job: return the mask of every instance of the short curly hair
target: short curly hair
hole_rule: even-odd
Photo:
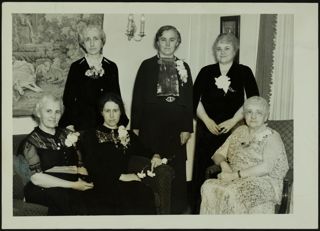
[[[33,113],[32,115],[34,120],[38,123],[40,123],[40,119],[39,117],[40,111],[45,104],[49,101],[54,102],[58,102],[60,106],[61,115],[62,115],[64,110],[64,106],[61,98],[51,94],[45,94],[39,99],[34,108]]]
[[[265,115],[269,116],[270,107],[268,103],[263,97],[259,96],[253,96],[247,99],[246,100],[243,105],[243,111],[245,111],[248,106],[249,105],[253,104],[257,104],[261,105],[264,109]]]
[[[88,30],[93,29],[97,29],[99,33],[101,41],[102,41],[103,45],[104,46],[106,42],[106,35],[101,26],[100,25],[90,24],[89,24],[80,31],[78,35],[79,46],[87,53],[85,46],[84,47],[85,34]],[[100,52],[102,53],[102,48]]]
[[[240,47],[239,40],[233,33],[222,33],[218,35],[218,36],[215,40],[212,47],[213,53],[215,57],[216,61],[217,60],[216,55],[216,49],[219,42],[224,42],[232,44],[233,47],[236,53],[239,51],[239,45]]]

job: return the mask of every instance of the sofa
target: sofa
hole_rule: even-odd
[[[276,206],[275,211],[277,214],[281,214],[290,213],[292,210],[291,205],[293,204],[291,200],[292,200],[293,173],[293,131],[294,127],[293,124],[293,120],[269,120],[267,123],[269,127],[277,131],[280,135],[284,144],[289,165],[289,169],[284,179],[283,184],[283,188],[281,204]],[[206,171],[206,178],[214,178],[221,170],[220,166],[214,165],[208,167]]]
[[[28,165],[23,155],[19,155],[20,151],[19,146],[26,136],[27,135],[14,135],[13,138],[13,216],[46,216],[48,212],[48,208],[44,206],[38,204],[30,203],[24,201],[24,195],[23,190],[24,186],[28,181],[30,176],[30,172],[28,169]],[[142,180],[147,184],[153,189],[155,198],[155,204],[158,214],[169,214],[171,207],[171,184],[174,176],[174,172],[173,168],[168,165],[162,165],[155,169],[156,178],[152,181],[148,176]],[[140,172],[143,167],[150,163],[149,159],[143,158],[145,157],[135,156],[129,164],[129,171],[136,172]]]

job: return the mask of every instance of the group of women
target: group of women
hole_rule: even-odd
[[[166,213],[175,214],[184,214],[188,208],[188,197],[186,177],[186,144],[193,130],[193,118],[197,117],[196,144],[192,190],[192,213],[248,213],[250,208],[246,203],[260,206],[262,202],[270,203],[261,209],[253,211],[266,211],[278,202],[278,193],[282,186],[281,180],[286,172],[286,159],[281,139],[276,131],[272,130],[265,125],[268,114],[268,104],[259,97],[254,98],[243,106],[245,97],[257,96],[259,92],[255,79],[249,67],[236,63],[234,59],[239,49],[239,42],[232,33],[219,35],[213,45],[213,52],[217,63],[202,68],[193,84],[190,69],[187,63],[176,57],[175,53],[182,41],[179,31],[172,25],[162,26],[155,35],[154,46],[157,51],[155,56],[143,61],[137,73],[133,92],[131,118],[131,131],[126,129],[129,120],[126,115],[120,92],[118,70],[116,64],[102,56],[102,50],[106,40],[105,34],[100,27],[89,25],[79,35],[79,43],[85,52],[85,56],[71,65],[64,91],[63,102],[52,96],[45,96],[36,104],[35,115],[40,125],[25,139],[23,152],[33,174],[25,189],[25,200],[49,206],[49,215],[120,214],[156,214],[154,192],[144,179],[155,177],[154,171],[164,165],[170,166],[174,171],[171,194],[171,209]],[[133,155],[139,155],[147,158],[150,165],[137,174],[128,167]],[[216,164],[221,165],[222,170],[217,179],[205,181],[205,169],[213,163],[211,157]],[[232,128],[244,117],[247,124],[238,128],[229,136]],[[254,186],[244,190],[247,185]],[[257,200],[257,191],[261,200]]]

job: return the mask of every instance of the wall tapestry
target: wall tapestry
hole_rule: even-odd
[[[75,61],[84,55],[78,43],[78,32],[82,30],[87,24],[97,24],[103,26],[103,14],[12,14],[12,66],[13,74],[12,78],[13,84],[13,116],[28,116],[32,114],[35,104],[43,94],[50,93],[60,97],[62,96],[65,83],[70,65]]]

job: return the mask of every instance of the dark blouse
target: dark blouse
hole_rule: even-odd
[[[196,115],[196,110],[200,99],[207,114],[211,118],[217,123],[223,122],[223,121],[232,117],[239,108],[243,105],[245,93],[247,98],[259,94],[258,88],[253,73],[249,67],[241,64],[233,63],[227,74],[231,81],[230,88],[226,94],[222,89],[218,89],[215,83],[215,78],[218,78],[221,74],[218,63],[203,67],[200,71],[195,81],[194,86],[193,98],[194,100],[194,112]]]
[[[141,129],[147,126],[148,122],[146,121],[153,121],[154,124],[158,121],[168,120],[169,126],[176,128],[180,131],[186,131],[193,132],[192,111],[192,79],[190,69],[187,63],[183,62],[183,64],[188,74],[187,82],[183,85],[179,76],[179,96],[172,102],[168,102],[168,97],[164,96],[157,96],[157,87],[159,72],[159,58],[156,56],[143,61],[138,71],[135,82],[132,102],[131,123],[131,129]],[[165,123],[163,122],[158,124],[161,126],[157,129],[162,129],[164,128],[160,125]],[[165,117],[161,116],[165,113]]]
[[[110,129],[102,125],[96,129],[87,131],[81,139],[81,148],[83,156],[84,164],[95,186],[95,190],[104,191],[110,191],[110,187],[112,187],[119,182],[120,175],[129,173],[128,170],[128,165],[132,155],[150,156],[151,151],[143,147],[139,141],[138,137],[132,131],[127,131],[129,139],[127,142],[121,143],[119,138],[118,129]]]
[[[64,91],[63,98],[63,102],[65,107],[65,111],[59,123],[59,126],[64,127],[73,124],[76,130],[82,130],[94,128],[98,125],[103,123],[103,120],[98,109],[98,101],[101,96],[106,93],[111,92],[115,93],[121,96],[119,82],[118,69],[116,64],[104,57],[102,60],[102,66],[104,70],[104,74],[100,77],[96,78],[92,78],[85,75],[86,71],[90,68],[85,58],[80,59],[71,64]],[[120,123],[126,126],[128,123],[128,119],[125,114],[121,119]]]
[[[58,166],[76,166],[79,164],[79,160],[78,155],[74,147],[66,147],[65,142],[68,132],[64,129],[56,128],[56,132],[55,135],[49,134],[43,131],[37,126],[27,137],[23,144],[22,149],[24,155],[29,165],[31,172],[43,172],[53,167]],[[67,174],[53,173],[45,173],[65,179]],[[75,177],[69,176],[73,178]]]

